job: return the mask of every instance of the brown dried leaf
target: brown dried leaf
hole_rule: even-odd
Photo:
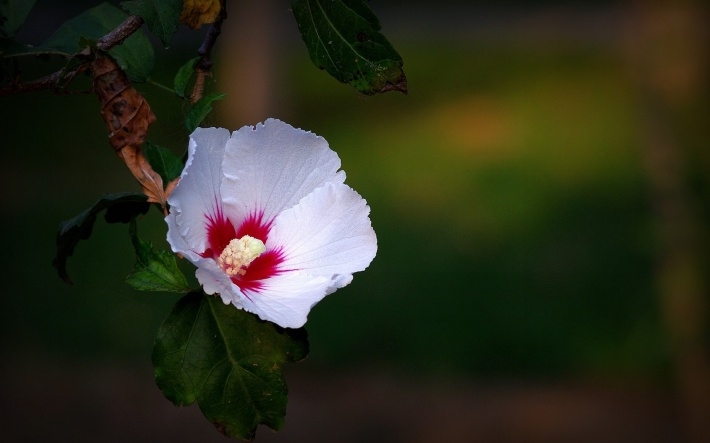
[[[131,172],[141,185],[144,193],[148,198],[148,202],[160,203],[164,210],[166,205],[166,196],[163,187],[162,178],[152,168],[144,156],[140,147],[127,146],[118,152],[119,157],[123,159]]]
[[[94,89],[102,105],[101,114],[107,125],[111,145],[118,151],[127,145],[138,146],[144,143],[148,128],[156,119],[148,104],[138,91],[132,87],[127,77],[114,60],[107,56],[97,56],[92,65],[94,80]]]
[[[149,125],[153,123],[156,118],[148,104],[139,92],[132,87],[126,75],[112,58],[104,55],[98,55],[92,63],[92,68],[94,79],[94,89],[102,105],[101,114],[106,123],[109,134],[109,141],[142,187],[143,191],[148,197],[148,201],[159,203],[165,212],[166,204],[166,198],[161,177],[154,171],[145,157],[140,147],[145,140]]]

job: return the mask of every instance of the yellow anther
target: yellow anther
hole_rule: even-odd
[[[255,259],[266,250],[264,243],[260,240],[247,235],[237,239],[233,239],[225,248],[220,255],[217,260],[218,265],[224,270],[226,274],[230,276],[243,275],[246,273],[246,269],[251,263]]]

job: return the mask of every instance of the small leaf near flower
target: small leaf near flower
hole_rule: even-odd
[[[308,343],[305,329],[283,329],[269,322],[261,321],[253,315],[224,304],[219,297],[207,296],[200,291],[188,294],[178,301],[159,329],[152,355],[156,382],[166,398],[177,405],[188,405],[197,402],[206,418],[228,437],[246,439],[252,439],[259,423],[277,430],[283,425],[287,400],[287,387],[281,370],[283,363],[300,361],[308,355]]]
[[[143,151],[148,161],[152,167],[161,177],[164,183],[168,183],[179,177],[184,166],[182,159],[168,149],[150,142],[146,142]]]
[[[136,253],[136,261],[133,271],[126,277],[126,282],[135,289],[145,291],[159,291],[183,293],[188,293],[190,289],[185,277],[179,269],[176,262],[175,255],[167,251],[154,249],[151,243],[141,240],[137,235],[136,221],[132,220],[128,231]]]
[[[186,127],[189,132],[193,132],[197,128],[212,109],[212,103],[216,101],[221,100],[225,97],[225,93],[211,93],[206,95],[196,102],[189,110],[186,116],[186,122],[185,120]]]
[[[200,58],[201,57],[196,57],[187,61],[184,65],[180,67],[174,78],[174,91],[180,98],[184,98],[188,87],[190,82],[195,74],[195,65]]]

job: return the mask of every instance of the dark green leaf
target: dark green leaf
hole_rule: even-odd
[[[133,193],[122,193],[120,194],[108,194],[103,196],[90,208],[84,211],[72,219],[64,221],[60,225],[56,240],[57,254],[53,261],[53,265],[58,272],[60,277],[67,283],[71,283],[66,268],[67,258],[73,254],[75,246],[82,240],[89,239],[97,216],[102,210],[107,209],[106,220],[111,222],[131,220],[140,213],[146,213],[148,206],[145,195]],[[143,208],[138,211],[138,207]],[[109,218],[109,209],[111,214]]]
[[[179,69],[174,79],[174,89],[176,93],[179,97],[184,98],[189,84],[195,73],[194,68],[196,63],[201,57],[196,57],[191,59],[182,66]]]
[[[35,4],[35,0],[0,0],[0,34],[1,34],[7,37],[13,37],[19,28],[21,27],[30,11]]]
[[[134,219],[130,224],[129,232],[136,254],[136,262],[132,271],[126,278],[126,282],[135,289],[145,291],[159,291],[187,293],[190,289],[185,277],[178,267],[173,253],[163,250],[155,250],[151,243],[141,240],[137,235],[136,223]]]
[[[205,417],[227,436],[234,438],[252,439],[258,424],[264,424],[276,430],[282,426],[286,412],[287,388],[281,369],[283,363],[301,361],[309,353],[306,329],[284,329],[244,311],[223,303],[219,296],[206,296],[202,291],[188,294],[178,301],[158,331],[152,357],[157,384],[168,399],[177,405],[187,405],[197,401]]]
[[[106,3],[102,3],[67,21],[47,40],[41,46],[47,49],[52,49],[70,55],[78,51],[80,38],[98,40],[119,25],[127,18],[127,14],[117,8]],[[154,62],[154,56],[153,49],[149,41],[142,31],[138,30],[122,43],[109,51],[132,81],[145,81],[152,70]]]
[[[131,14],[139,15],[144,20],[151,32],[157,36],[165,47],[169,46],[173,36],[179,26],[179,20],[183,5],[183,0],[134,0],[121,2],[121,6]]]
[[[104,218],[107,223],[128,223],[130,222],[140,215],[146,214],[150,208],[151,204],[147,202],[147,197],[143,194],[131,193],[127,193],[126,196],[131,198],[124,201],[118,202],[107,207]]]
[[[212,109],[212,103],[225,97],[225,93],[211,93],[204,96],[193,105],[189,110],[186,116],[186,122],[185,122],[188,132],[192,132],[199,126],[202,121],[209,113]]]
[[[168,149],[154,144],[148,141],[144,146],[143,152],[151,166],[161,177],[164,183],[166,184],[179,177],[183,169],[184,165],[181,158]]]
[[[402,59],[386,38],[379,32],[381,27],[378,19],[362,0],[292,0],[293,12],[312,61],[318,67],[325,70],[332,76],[341,82],[349,84],[363,94],[371,95],[392,90],[396,90],[406,93],[407,89],[406,78],[402,68]]]

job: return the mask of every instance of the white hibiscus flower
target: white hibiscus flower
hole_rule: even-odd
[[[360,195],[344,183],[345,173],[339,170],[340,159],[323,138],[274,119],[270,119],[254,127],[246,126],[231,134],[224,128],[197,128],[190,137],[187,163],[177,186],[169,197],[168,240],[174,252],[179,253],[197,266],[196,276],[207,294],[219,294],[225,304],[229,303],[283,327],[297,328],[305,324],[310,308],[327,295],[352,282],[352,273],[364,270],[374,258],[377,248],[376,237],[369,218],[369,207]]]

